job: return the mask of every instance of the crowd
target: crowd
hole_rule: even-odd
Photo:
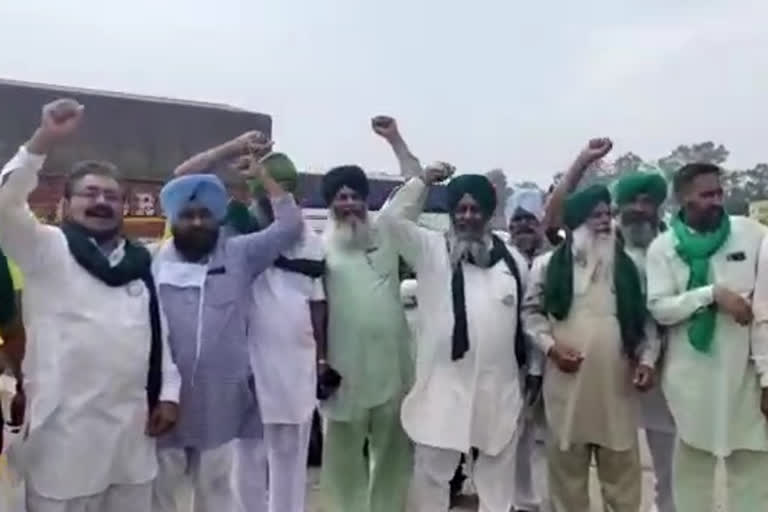
[[[661,175],[638,173],[623,176],[610,193],[604,185],[580,186],[585,170],[612,150],[610,139],[592,139],[548,196],[523,187],[504,203],[486,175],[454,173],[449,163],[421,166],[390,117],[373,118],[373,130],[390,143],[406,181],[374,217],[367,209],[367,175],[358,165],[335,166],[321,180],[330,220],[321,237],[306,228],[296,202],[298,174],[290,158],[253,131],[183,162],[160,192],[169,227],[166,239],[149,248],[122,237],[123,196],[118,170],[109,162],[77,162],[66,180],[63,224],[41,225],[26,204],[47,157],[77,131],[86,109],[67,98],[43,106],[41,125],[0,172],[0,319],[3,357],[18,383],[8,422],[19,432],[5,448],[11,465],[24,479],[27,512],[185,512],[180,495],[191,489],[194,511],[304,512],[312,415],[318,404],[325,423],[321,489],[328,512],[446,512],[458,477],[472,479],[481,512],[589,512],[589,473],[594,459],[606,511],[638,512],[643,486],[638,431],[644,428],[656,473],[656,508],[661,512],[711,510],[717,459],[725,460],[729,512],[754,512],[768,508],[768,420],[768,237],[762,224],[725,214],[719,167],[696,163],[680,168],[669,185]],[[450,227],[444,234],[417,223],[430,186],[444,182]],[[415,272],[418,322],[409,329],[400,295],[402,261]],[[537,452],[546,460],[547,493],[537,495],[531,469]],[[667,226],[660,216],[670,190],[679,209]],[[492,230],[490,221],[502,211],[508,221],[507,230]]]

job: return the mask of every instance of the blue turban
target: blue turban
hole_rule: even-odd
[[[195,202],[208,209],[216,220],[221,222],[225,219],[227,212],[228,194],[221,180],[214,175],[206,174],[196,174],[176,178],[166,184],[161,191],[160,198],[162,207],[172,225],[176,223],[181,212],[185,208],[191,203]]]

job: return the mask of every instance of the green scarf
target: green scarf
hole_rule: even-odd
[[[631,359],[635,359],[637,349],[645,336],[646,306],[639,273],[634,263],[624,250],[623,240],[617,235],[613,275],[616,299],[616,311],[621,333],[623,347],[626,355]],[[569,232],[566,240],[553,252],[547,268],[544,296],[544,310],[560,322],[568,317],[573,301],[573,259],[572,236]]]
[[[8,265],[8,261],[1,249],[0,252],[0,325],[4,325],[10,321],[16,314],[16,295],[14,289],[13,282]]]
[[[709,260],[724,244],[729,237],[731,227],[728,215],[723,215],[720,225],[715,231],[704,233],[695,232],[686,225],[681,214],[675,217],[672,223],[672,230],[677,241],[676,250],[678,255],[689,268],[690,273],[688,282],[687,291],[709,285]],[[691,318],[688,330],[689,341],[694,348],[701,352],[708,352],[712,344],[716,321],[716,307],[714,304],[695,313]]]

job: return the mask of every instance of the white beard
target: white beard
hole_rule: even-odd
[[[573,242],[574,262],[576,267],[575,272],[579,268],[585,271],[590,281],[606,278],[613,279],[613,267],[615,256],[615,230],[607,234],[594,234],[584,224],[573,232]]]
[[[332,246],[349,250],[365,250],[371,246],[372,236],[372,229],[368,221],[368,217],[362,220],[356,217],[351,218],[350,220],[342,221],[337,220],[331,211],[327,220],[326,227],[323,233],[323,237],[328,244]]]
[[[491,243],[487,236],[480,238],[468,236],[461,236],[451,229],[446,235],[448,241],[449,257],[453,269],[455,269],[460,262],[470,260],[476,265],[484,268],[489,266],[490,260]]]

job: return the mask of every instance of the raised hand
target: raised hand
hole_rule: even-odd
[[[238,155],[254,155],[258,158],[263,157],[271,151],[273,143],[265,134],[256,130],[245,132],[230,142],[231,149]]]
[[[46,154],[55,146],[75,133],[81,124],[85,108],[74,99],[59,99],[47,104],[43,107],[40,125],[31,139],[26,145],[27,150],[35,154]]]
[[[613,147],[613,142],[608,138],[595,138],[590,140],[585,148],[580,153],[579,158],[583,163],[591,164],[599,160],[607,155]]]
[[[423,180],[427,185],[431,185],[443,182],[452,176],[455,172],[455,167],[449,163],[443,162],[436,162],[429,165],[423,170]]]
[[[388,140],[391,140],[400,136],[399,130],[396,121],[393,117],[380,115],[373,118],[371,122],[373,131],[377,134]]]

